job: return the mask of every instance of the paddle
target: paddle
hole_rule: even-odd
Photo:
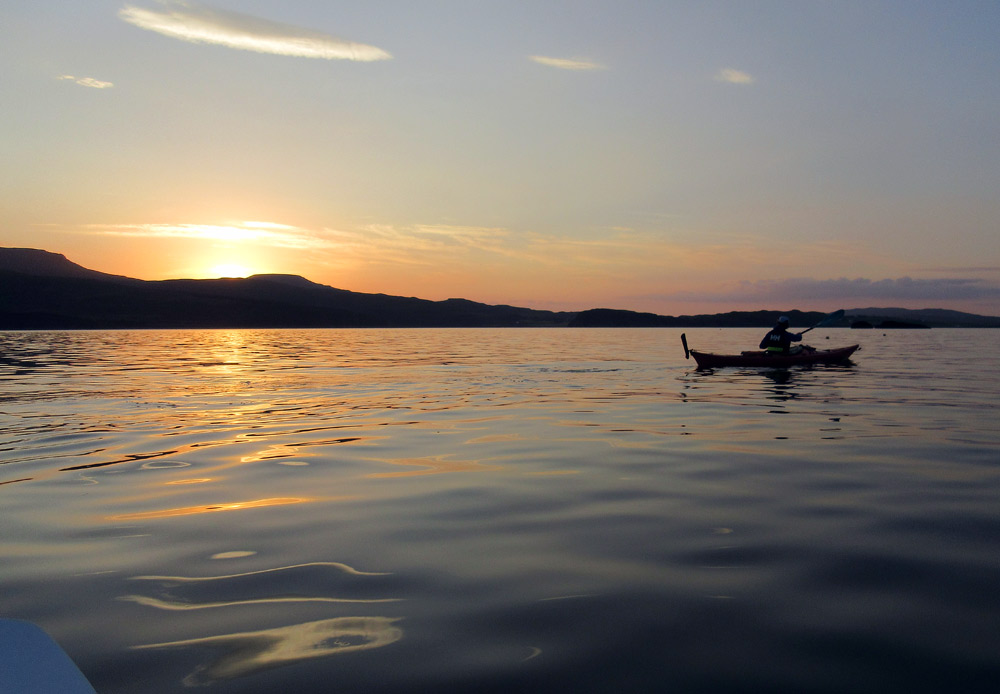
[[[690,358],[690,353],[686,339],[686,335],[682,332],[681,339],[685,354],[685,358],[688,359]]]
[[[818,327],[824,327],[836,322],[843,318],[845,312],[842,308],[829,314],[820,321],[814,325],[801,332],[800,336]]]

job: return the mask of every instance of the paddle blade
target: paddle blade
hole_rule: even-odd
[[[831,313],[813,327],[822,327],[830,325],[841,320],[845,314],[845,310],[841,309]]]
[[[687,342],[686,338],[686,334],[682,333],[681,338],[682,343],[684,350],[685,355],[685,359],[690,359],[690,353]]]

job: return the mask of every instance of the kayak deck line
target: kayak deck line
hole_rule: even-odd
[[[732,366],[779,368],[802,365],[840,363],[847,362],[854,353],[861,348],[856,344],[845,347],[825,350],[802,351],[795,354],[774,354],[763,351],[745,351],[738,354],[718,354],[690,349],[685,351],[696,360],[698,368],[710,368]]]

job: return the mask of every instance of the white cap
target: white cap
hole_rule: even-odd
[[[787,324],[790,322],[788,317],[786,316],[782,316],[778,318],[778,323],[782,323]]]

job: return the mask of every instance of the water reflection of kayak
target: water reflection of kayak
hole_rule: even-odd
[[[34,694],[95,694],[95,690],[62,648],[39,627],[29,622],[13,619],[0,619],[0,692],[19,692]]]
[[[699,368],[707,368],[733,366],[780,368],[792,366],[843,362],[848,360],[853,353],[859,349],[859,345],[853,345],[846,347],[826,350],[802,351],[796,354],[770,354],[764,351],[745,351],[739,354],[717,354],[690,350],[690,354],[694,357]]]

